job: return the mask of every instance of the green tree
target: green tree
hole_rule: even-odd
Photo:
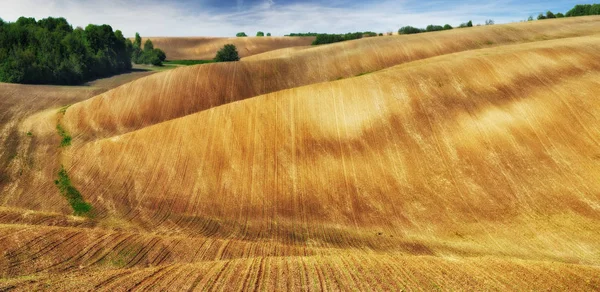
[[[413,34],[420,33],[425,32],[423,31],[425,30],[410,26],[404,26],[398,30],[398,34]]]
[[[236,37],[247,37],[247,36],[244,32],[240,32],[236,34]]]
[[[444,30],[449,30],[454,28],[451,26],[451,25],[447,24],[443,26]]]
[[[271,35],[271,33],[267,33],[267,36],[270,37]]]
[[[439,31],[444,30],[443,26],[435,25],[428,25],[425,30],[425,31],[430,32],[435,31]]]
[[[265,33],[264,35],[264,32],[260,31],[258,31],[256,35],[258,37],[264,37]]]
[[[560,13],[557,13],[555,14],[556,18],[562,18],[566,16],[564,14],[559,12]]]
[[[541,20],[546,19],[546,16],[542,13],[540,13],[537,17],[538,20]]]
[[[141,48],[142,40],[141,36],[136,31],[135,37],[135,41],[134,39],[133,45],[136,45]]]
[[[128,43],[120,31],[113,31],[109,25],[88,25],[85,30],[81,28],[73,29],[66,19],[50,17],[37,21],[33,18],[20,17],[15,23],[1,23],[0,28],[0,81],[6,82],[42,84],[78,84],[92,79],[122,72],[130,69],[131,61]]]
[[[467,27],[473,27],[473,25],[471,20],[470,19],[467,23]]]
[[[556,18],[555,14],[550,11],[547,11],[546,13],[546,17],[547,19],[551,19]]]
[[[149,38],[144,44],[144,52],[150,51],[154,50],[154,47],[152,42]]]
[[[142,63],[141,57],[142,53],[142,48],[141,50],[142,43],[142,39],[139,34],[139,33],[136,32],[134,41],[132,45],[132,49],[131,58],[134,63],[138,64]]]
[[[157,55],[161,62],[164,62],[166,60],[166,56],[165,52],[160,49],[156,48],[155,50],[154,48],[156,55],[157,53]]]
[[[235,45],[231,44],[226,44],[224,47],[219,50],[214,58],[215,62],[223,62],[238,61],[240,60],[237,49],[236,49]]]

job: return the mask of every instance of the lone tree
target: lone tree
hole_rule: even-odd
[[[267,33],[267,37],[268,35],[270,38],[271,34],[272,33]]]
[[[258,31],[256,35],[258,37],[264,37],[265,33],[264,35],[264,32],[260,31]]]
[[[247,37],[247,34],[246,36],[245,32],[240,32],[236,34],[236,37]]]
[[[226,44],[223,48],[218,51],[214,59],[215,62],[224,62],[239,61],[240,59],[236,48],[235,45],[231,44]]]

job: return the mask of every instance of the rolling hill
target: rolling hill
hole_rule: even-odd
[[[222,48],[225,44],[234,44],[238,51],[240,57],[244,57],[284,48],[300,46],[308,46],[314,41],[315,37],[243,37],[227,38],[205,37],[149,37],[155,47],[162,49],[166,54],[169,60],[208,60],[214,58],[218,50]]]
[[[109,290],[437,290],[567,290],[592,291],[600,289],[600,104],[597,97],[600,86],[600,17],[582,17],[470,28],[417,35],[376,37],[310,48],[275,50],[234,63],[206,64],[153,74],[120,86],[60,109],[58,103],[47,103],[5,118],[19,134],[12,140],[18,157],[7,164],[11,170],[0,184],[0,245],[6,248],[0,260],[0,289]],[[61,164],[93,212],[87,216],[71,216],[72,209],[53,184]],[[56,126],[62,126],[72,137],[72,145],[61,148]],[[34,142],[22,132],[32,131]]]

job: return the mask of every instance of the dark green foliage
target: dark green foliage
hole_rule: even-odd
[[[258,31],[256,35],[258,37],[264,37],[265,33],[264,35],[264,32],[260,31]]]
[[[245,32],[240,32],[236,34],[236,37],[247,37],[247,34],[246,36]]]
[[[383,33],[379,33],[378,36],[383,36]]]
[[[414,34],[426,32],[440,31],[445,30],[453,29],[452,25],[447,24],[443,26],[437,25],[428,25],[425,29],[413,27],[411,26],[406,26],[399,29],[398,33],[401,34]]]
[[[332,43],[344,41],[344,37],[342,35],[336,34],[318,34],[312,44],[312,45],[316,45]]]
[[[164,64],[169,65],[187,65],[185,66],[193,65],[209,63],[213,63],[216,61],[212,60],[173,60],[171,61],[165,61]]]
[[[156,66],[163,66],[162,62],[166,60],[166,54],[160,49],[154,48],[152,41],[149,39],[145,41],[143,50],[140,49],[139,45],[141,44],[142,40],[138,33],[136,33],[135,41],[132,45],[132,50],[131,57],[132,61],[136,64],[150,64]]]
[[[338,42],[362,38],[366,36],[366,37],[377,36],[375,32],[366,31],[368,32],[358,32],[342,34],[316,34],[316,38],[311,45],[318,45]],[[311,32],[307,34],[312,34]]]
[[[587,4],[585,5],[577,5],[566,13],[565,16],[568,17],[580,16],[593,15],[600,15],[600,4]]]
[[[150,51],[154,50],[154,47],[152,42],[149,38],[144,44],[144,51]]]
[[[469,20],[469,21],[465,23],[461,23],[459,26],[459,28],[472,27],[473,25],[471,20]]]
[[[540,13],[537,17],[538,20],[541,20],[546,19],[546,16],[542,13]]]
[[[154,49],[157,55],[161,62],[164,62],[166,59],[166,53],[160,49]]]
[[[126,71],[131,69],[131,62],[130,55],[127,50],[126,40],[119,31],[114,32],[109,25],[88,25],[85,30],[79,28],[75,29],[63,18],[48,18],[37,21],[33,18],[20,17],[15,23],[3,23],[0,27],[0,81],[5,82],[33,84],[79,84],[92,79],[103,77]]]
[[[291,33],[287,35],[284,36],[297,37],[301,37],[312,36],[316,36],[319,34],[317,33],[307,32],[309,33]]]
[[[546,17],[547,19],[551,19],[556,18],[556,15],[550,11],[547,11],[546,13]]]
[[[85,201],[80,192],[73,186],[67,173],[62,164],[58,174],[58,179],[54,181],[61,194],[67,199],[74,212],[74,215],[79,216],[84,215],[88,215],[92,209],[91,205]]]
[[[557,13],[555,14],[556,18],[562,18],[566,16],[564,14],[559,12],[560,13]]]
[[[266,36],[270,37],[271,35],[271,33],[267,33]]]
[[[31,131],[28,131],[26,134],[27,136],[32,137],[33,135]]]
[[[218,51],[215,57],[214,61],[217,62],[222,62],[239,61],[239,56],[236,48],[235,45],[231,44],[226,44],[223,48]]]
[[[424,32],[425,30],[418,28],[410,26],[405,26],[401,28],[398,31],[399,34],[415,34]]]
[[[64,128],[58,123],[56,128],[59,135],[62,139],[60,145],[60,147],[66,147],[71,145],[72,138]]]
[[[444,27],[443,26],[435,25],[428,25],[425,30],[425,31],[429,32],[434,31],[439,31],[444,30]]]

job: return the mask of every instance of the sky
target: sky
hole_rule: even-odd
[[[448,24],[455,26],[472,19],[474,24],[484,23],[486,19],[492,19],[498,24],[525,20],[529,16],[550,10],[554,12],[566,12],[575,5],[589,3],[578,0],[544,0],[503,0],[491,1],[473,0],[453,1],[423,0],[368,1],[352,0],[313,0],[307,1],[287,0],[92,0],[0,0],[0,17],[5,21],[13,22],[21,16],[34,17],[38,19],[50,16],[66,18],[74,27],[79,26],[84,27],[88,24],[109,24],[115,29],[121,30],[125,36],[133,36],[137,31],[143,36],[234,36],[238,32],[245,32],[250,36],[255,35],[257,31],[270,32],[276,37],[293,32],[311,32],[340,33],[360,31],[371,31],[380,32],[397,31],[400,27],[408,25],[419,27],[424,27],[430,24]]]

